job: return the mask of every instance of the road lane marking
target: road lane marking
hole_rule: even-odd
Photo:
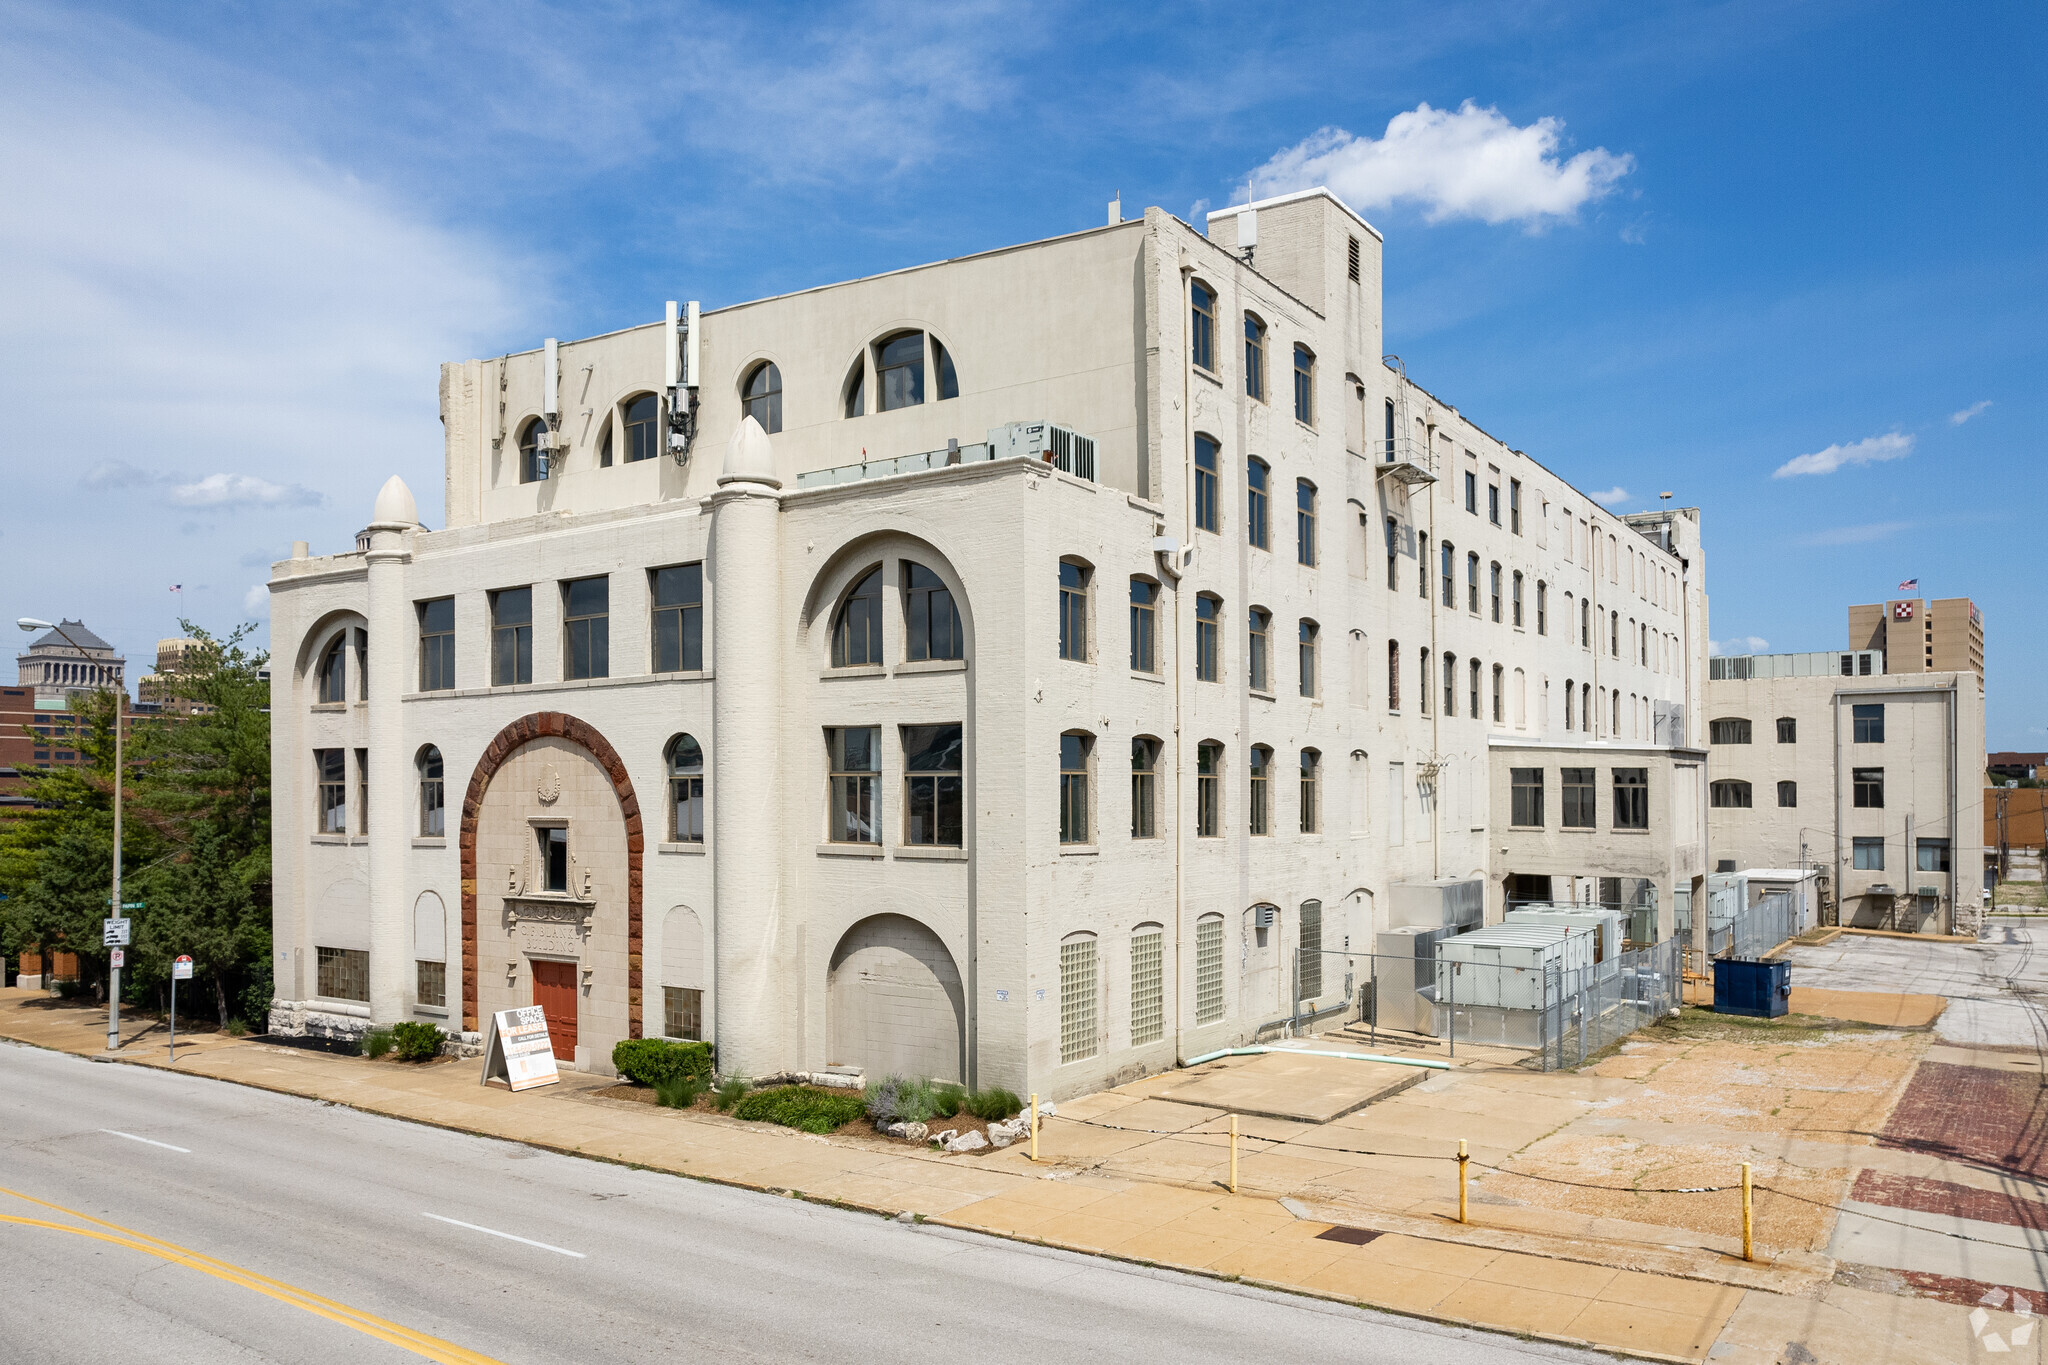
[[[185,1154],[190,1154],[190,1149],[142,1137],[117,1130],[101,1129],[100,1132]]]
[[[445,1365],[499,1365],[503,1362],[444,1340],[161,1239],[0,1186],[1,1193],[108,1230],[112,1234],[42,1219],[0,1214],[0,1222],[69,1233],[143,1252],[249,1289]]]
[[[585,1253],[570,1250],[459,1220],[423,1212],[422,1216],[463,1228],[579,1259],[587,1258]]]

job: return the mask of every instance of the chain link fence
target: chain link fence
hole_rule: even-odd
[[[1675,939],[1619,954],[1590,966],[1566,969],[1554,962],[1532,968],[1439,962],[1438,1009],[1459,1041],[1529,1050],[1543,1071],[1576,1067],[1592,1055],[1679,1007],[1682,944]],[[1515,1001],[1514,1005],[1466,1004],[1473,1000]]]

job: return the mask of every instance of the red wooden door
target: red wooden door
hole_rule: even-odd
[[[542,1008],[547,1024],[554,1056],[560,1061],[574,1062],[577,1037],[578,1001],[575,964],[565,962],[533,961],[534,1003]]]

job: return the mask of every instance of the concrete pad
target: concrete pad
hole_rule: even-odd
[[[1602,1300],[1592,1302],[1566,1326],[1565,1334],[1605,1345],[1618,1345],[1630,1351],[1703,1361],[1740,1299],[1740,1292],[1731,1292],[1726,1310],[1697,1316]]]
[[[1198,1067],[1186,1083],[1161,1092],[1159,1098],[1183,1105],[1313,1123],[1325,1123],[1416,1085],[1432,1074],[1425,1069],[1275,1051],[1233,1068]]]
[[[1434,1306],[1438,1314],[1516,1331],[1561,1336],[1592,1300],[1559,1292],[1474,1281],[1459,1285]]]
[[[1923,1028],[1933,1024],[1948,1003],[1945,997],[1937,995],[1905,995],[1871,992],[1831,990],[1815,987],[1793,986],[1790,991],[1789,1008],[1792,1013],[1899,1028]]]
[[[2012,1225],[1851,1200],[1843,1203],[1827,1250],[1838,1259],[1865,1265],[1935,1274],[1951,1278],[1984,1281],[2029,1291],[2048,1292],[2048,1266],[2043,1260],[2044,1233]]]
[[[1715,1365],[1781,1365],[1789,1359],[1860,1365],[1950,1365],[1962,1361],[1994,1359],[1971,1328],[1969,1308],[1925,1298],[1908,1298],[1829,1284],[1812,1299],[1753,1292],[1746,1295],[1712,1347]],[[1984,1333],[1999,1333],[2002,1343],[2024,1320],[2012,1314],[1987,1310]],[[2025,1354],[2010,1354],[2009,1360],[2039,1359]]]

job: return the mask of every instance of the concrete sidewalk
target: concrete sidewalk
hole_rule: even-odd
[[[1187,1086],[1190,1073],[1176,1072],[1067,1106],[1041,1135],[1041,1165],[1033,1166],[1020,1146],[982,1156],[946,1156],[882,1139],[814,1135],[597,1096],[612,1081],[566,1072],[562,1085],[519,1095],[478,1085],[478,1061],[408,1066],[203,1034],[180,1044],[175,1065],[166,1056],[160,1027],[125,1025],[123,1062],[164,1067],[535,1146],[968,1229],[1505,1332],[1659,1359],[1769,1365],[1782,1361],[1953,1361],[1970,1357],[1985,1332],[2009,1335],[2027,1320],[1992,1311],[1976,1331],[1967,1308],[1836,1285],[1796,1254],[1748,1266],[1703,1235],[1685,1239],[1668,1226],[1616,1227],[1583,1218],[1562,1227],[1542,1211],[1478,1205],[1479,1225],[1460,1225],[1440,1209],[1441,1176],[1420,1183],[1404,1212],[1362,1217],[1351,1207],[1263,1194],[1265,1175],[1230,1194],[1218,1181],[1228,1161],[1221,1111],[1132,1092]],[[103,1051],[105,1015],[13,989],[0,990],[0,1036],[86,1056]],[[1388,1170],[1394,1159],[1363,1158],[1342,1177],[1360,1183],[1417,1179]],[[1506,1150],[1528,1138],[1501,1131],[1504,1114],[1474,1124]],[[1254,1118],[1241,1131],[1275,1137],[1304,1125]],[[1241,1158],[1242,1172],[1297,1157]]]

